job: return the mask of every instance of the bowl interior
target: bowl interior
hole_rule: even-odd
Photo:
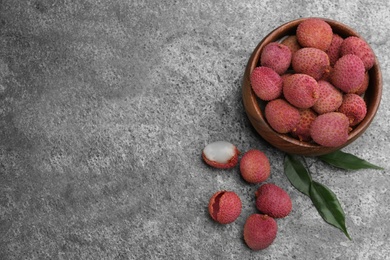
[[[316,156],[326,154],[340,149],[348,145],[358,138],[368,127],[372,121],[379,107],[382,93],[382,79],[381,72],[377,58],[375,58],[375,65],[368,71],[370,80],[368,88],[364,95],[367,106],[367,114],[363,121],[352,130],[346,143],[338,147],[326,147],[310,142],[303,142],[296,139],[287,134],[281,134],[274,131],[269,125],[265,119],[263,112],[264,107],[266,103],[258,98],[252,90],[249,78],[251,73],[259,64],[260,55],[264,46],[271,42],[277,41],[286,36],[294,34],[299,24],[307,18],[296,19],[282,25],[271,32],[256,46],[248,62],[244,75],[242,87],[243,101],[246,112],[251,123],[259,134],[268,142],[272,145],[281,150],[288,153],[310,156]],[[334,32],[345,38],[349,36],[356,36],[364,39],[356,32],[351,28],[339,22],[333,20],[321,18],[330,24]]]

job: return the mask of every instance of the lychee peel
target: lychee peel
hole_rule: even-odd
[[[296,35],[289,35],[288,37],[284,38],[281,42],[281,44],[286,45],[290,50],[292,54],[292,55],[298,50],[301,48],[302,48],[299,44],[297,40],[297,39]]]
[[[309,108],[313,106],[317,100],[319,96],[319,89],[317,81],[312,77],[308,75],[304,74],[297,73],[285,78],[283,82],[283,92],[284,96],[289,103],[296,107],[301,108]]]
[[[277,222],[271,217],[267,215],[259,214],[251,214],[247,219],[244,225],[243,234],[244,240],[248,247],[253,250],[262,250],[268,247],[272,244],[276,237],[278,229]]]
[[[340,52],[342,41],[343,43],[343,39],[340,35],[336,34],[333,34],[332,40],[330,45],[328,49],[326,50],[326,54],[328,55],[331,67],[332,66],[334,66],[335,62],[338,60],[341,55],[341,50]]]
[[[361,122],[365,118],[367,111],[367,106],[363,98],[360,96],[356,94],[348,94],[344,95],[342,103],[338,110],[340,112],[344,114],[348,117],[350,126],[355,126]]]
[[[342,113],[338,112],[330,112],[318,116],[311,124],[310,133],[313,141],[320,145],[328,147],[337,147],[342,145],[346,143],[348,139],[349,127],[349,120],[347,116]]]
[[[236,146],[228,142],[224,141],[217,141],[209,144],[205,146],[202,153],[202,157],[206,164],[216,168],[225,169],[231,168],[237,165],[239,159],[238,157],[240,153]]]
[[[273,100],[277,98],[281,95],[282,91],[282,79],[279,74],[272,69],[264,66],[260,66],[255,68],[252,72],[250,76],[250,80],[252,88],[256,95],[256,96],[265,101]]]
[[[333,86],[332,84],[327,81],[321,80],[319,82],[318,80],[319,90],[319,97],[315,104],[314,103],[313,108],[318,114],[322,114],[335,111],[339,108],[341,104],[343,99],[343,95],[341,91]]]
[[[297,28],[296,33],[297,39],[299,43],[302,47],[310,47],[317,48],[321,50],[326,51],[329,47],[331,43],[333,35],[333,32],[331,27],[328,23],[321,19],[317,18],[309,18],[300,23]]]
[[[270,68],[280,75],[286,72],[290,65],[291,61],[292,54],[289,48],[286,46],[282,44],[275,42],[271,42],[264,47],[261,54],[260,61],[261,66],[269,67]]]
[[[295,129],[292,130],[291,135],[298,140],[307,142],[311,141],[310,130],[311,123],[314,121],[317,116],[317,113],[315,112],[310,108],[306,109],[299,109],[300,115],[300,120],[298,124],[296,125]]]
[[[209,203],[208,208],[209,213],[212,219],[221,224],[228,224],[234,222],[238,218],[241,213],[242,207],[242,203],[240,197],[236,193],[231,191],[222,190],[213,194],[213,195],[210,199]]]
[[[259,211],[265,214],[274,218],[283,218],[287,216],[291,212],[292,208],[292,202],[290,197],[287,192],[278,186],[272,183],[262,184],[255,193],[256,199],[256,206]]]
[[[268,158],[262,151],[255,149],[251,149],[245,153],[242,157],[240,161],[240,173],[244,180],[250,183],[259,183],[265,181],[270,175],[271,168],[270,163]]]
[[[337,60],[332,71],[331,77],[331,81],[333,85],[341,90],[346,93],[353,93],[359,88],[363,81],[365,76],[365,68],[363,63],[361,59],[357,56],[353,54],[346,54]]]
[[[302,48],[295,52],[292,58],[292,66],[293,70],[297,73],[301,73],[306,74],[312,77],[316,80],[319,80],[325,73],[329,71],[330,63],[328,55],[323,51],[319,49],[315,48],[305,47],[307,48]]]
[[[299,110],[293,106],[283,99],[276,99],[267,103],[265,107],[265,117],[272,129],[279,133],[288,133],[292,131],[296,126],[299,122],[300,118]]]
[[[354,36],[350,36],[346,38],[345,38],[342,44],[341,43],[340,51],[342,56],[348,54],[353,54],[357,56],[362,60],[366,70],[368,70],[372,68],[375,62],[375,57],[374,53],[368,43],[366,42],[362,39],[358,37]]]

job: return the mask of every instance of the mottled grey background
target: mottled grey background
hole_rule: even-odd
[[[387,0],[371,1],[282,1],[211,1],[189,0],[181,1],[101,0],[0,0],[0,259],[302,259],[387,259],[390,254],[389,195],[390,178],[389,143],[389,81],[389,47],[390,5]],[[346,224],[353,240],[349,240],[337,229],[323,222],[309,200],[291,186],[283,173],[283,154],[263,141],[251,126],[244,111],[241,96],[241,85],[244,69],[252,50],[269,31],[290,20],[310,16],[318,16],[338,20],[356,29],[371,45],[381,63],[384,87],[381,106],[373,123],[361,138],[343,150],[382,166],[386,170],[366,170],[347,172],[330,167],[313,158],[307,158],[314,179],[330,187],[337,195],[346,213]],[[278,220],[279,232],[273,244],[265,251],[255,252],[248,249],[242,239],[243,225],[247,216],[256,212],[253,195],[258,185],[249,185],[241,179],[238,169],[226,170],[211,169],[202,162],[200,154],[206,143],[223,139],[235,143],[242,152],[254,147],[265,152],[271,160],[272,172],[269,181],[283,187],[292,197],[294,210],[287,218]],[[243,204],[242,215],[233,223],[222,227],[210,219],[206,209],[210,196],[219,189],[233,190],[241,197]]]

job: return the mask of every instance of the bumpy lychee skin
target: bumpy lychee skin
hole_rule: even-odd
[[[292,56],[295,52],[301,48],[302,48],[299,44],[297,40],[297,39],[296,35],[291,35],[282,40],[281,44],[286,45],[290,50],[292,54]]]
[[[228,224],[234,222],[239,216],[241,214],[242,204],[241,200],[235,192],[223,190],[217,192],[211,197],[209,202],[208,209],[210,215],[212,219],[221,224]]]
[[[287,216],[291,212],[292,208],[292,202],[290,197],[288,193],[277,185],[270,183],[261,185],[255,193],[256,199],[256,206],[259,211],[265,214],[274,218],[283,218]]]
[[[297,73],[301,73],[309,75],[313,77],[314,79],[318,80],[322,77],[325,72],[329,71],[330,64],[328,56],[325,52],[319,49],[315,48],[311,48],[307,47],[308,48],[302,48],[295,52],[292,59],[292,66],[293,70]]]
[[[298,124],[296,125],[295,129],[292,130],[291,135],[295,138],[301,141],[305,141],[306,142],[311,141],[310,130],[311,123],[314,121],[318,114],[311,109],[309,108],[307,109],[299,109],[300,115],[300,120]]]
[[[328,49],[331,43],[333,35],[333,32],[331,27],[328,23],[321,19],[317,18],[309,18],[298,25],[296,32],[297,39],[299,43],[302,47],[313,47],[325,51]]]
[[[371,69],[375,62],[375,57],[374,53],[368,43],[366,42],[362,39],[358,37],[354,36],[350,36],[346,38],[345,38],[341,46],[340,51],[342,56],[348,54],[353,54],[359,57],[363,62],[366,70],[367,70]]]
[[[271,217],[267,215],[259,214],[251,214],[247,219],[244,225],[244,230],[243,232],[244,240],[248,247],[253,250],[262,250],[268,247],[272,244],[276,237],[278,229],[277,222]]]
[[[342,145],[346,143],[348,139],[349,127],[349,120],[347,116],[342,113],[338,112],[330,112],[318,116],[313,122],[310,129],[310,133],[313,141],[320,145],[328,147],[337,147]]]
[[[245,153],[242,157],[240,161],[240,169],[241,175],[246,182],[253,183],[259,183],[265,181],[270,175],[271,168],[270,163],[268,158],[261,150],[251,149]]]
[[[272,69],[280,75],[286,72],[289,67],[290,67],[292,54],[289,48],[286,46],[282,44],[275,42],[271,42],[264,47],[261,54],[260,61],[261,66],[263,66],[268,67]]]
[[[364,79],[360,86],[358,87],[354,93],[358,95],[360,95],[364,94],[367,89],[369,85],[369,81],[370,79],[369,74],[366,70],[365,74]]]
[[[252,72],[250,76],[250,80],[252,88],[256,95],[261,99],[265,101],[272,100],[277,98],[281,95],[282,91],[282,79],[279,74],[272,69],[264,66],[260,66],[255,68]]]
[[[228,142],[224,141],[216,141],[206,145],[202,152],[202,157],[206,164],[215,168],[225,169],[232,168],[237,165],[238,161],[238,157],[240,153],[236,146]]]
[[[296,126],[299,122],[300,118],[299,110],[287,102],[283,99],[276,99],[267,103],[265,107],[265,117],[272,129],[279,133],[288,133],[292,131]]]
[[[326,81],[322,80],[320,80],[319,82],[318,80],[319,90],[319,97],[315,104],[314,103],[313,108],[318,114],[322,114],[335,111],[339,108],[341,104],[343,99],[343,95],[341,91],[333,86],[332,84]]]
[[[308,108],[314,105],[317,100],[319,96],[319,89],[317,81],[312,77],[308,75],[304,74],[297,73],[285,78],[283,82],[283,92],[284,96],[289,103],[299,108]]]
[[[341,105],[338,110],[340,112],[344,114],[348,117],[350,126],[355,126],[361,122],[365,117],[367,112],[367,107],[365,102],[363,98],[360,96],[356,94],[348,94],[344,95],[343,101]]]
[[[346,93],[352,93],[356,91],[362,83],[364,79],[365,75],[365,68],[363,63],[361,59],[357,56],[353,54],[347,54],[339,58],[334,67],[332,71],[331,77],[331,81],[333,85],[341,90]]]
[[[334,66],[335,62],[339,59],[341,55],[340,53],[341,45],[343,41],[343,39],[340,35],[336,34],[333,34],[332,40],[330,45],[328,49],[326,50],[326,54],[328,55],[331,67],[332,66]]]

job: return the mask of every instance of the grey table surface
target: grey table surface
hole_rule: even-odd
[[[0,8],[0,259],[337,259],[390,259],[389,132],[389,108],[390,5],[388,0],[370,1],[284,1],[280,0],[266,1],[169,1],[131,0],[97,1],[1,0]],[[334,19],[356,29],[371,45],[381,64],[384,85],[381,106],[372,124],[361,137],[343,150],[381,166],[384,170],[343,171],[327,165],[314,158],[306,158],[313,178],[331,188],[338,197],[346,215],[346,225],[353,240],[348,240],[343,233],[323,221],[309,199],[292,187],[283,173],[284,153],[267,144],[254,130],[246,116],[242,102],[241,85],[245,66],[253,49],[264,36],[281,24],[298,18],[313,16]],[[216,140],[225,140],[235,144],[240,150],[261,149],[271,160],[271,177],[267,180],[284,188],[292,198],[294,208],[288,217],[278,220],[279,232],[273,244],[265,250],[256,252],[250,250],[243,241],[242,232],[246,217],[255,212],[254,192],[259,185],[249,185],[239,176],[239,169],[217,170],[205,165],[200,155],[205,145]],[[212,221],[207,212],[208,199],[219,189],[233,190],[241,197],[243,204],[242,214],[234,223],[222,226]]]

